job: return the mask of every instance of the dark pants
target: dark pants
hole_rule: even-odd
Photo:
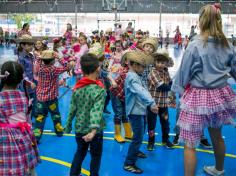
[[[114,114],[114,120],[115,124],[121,125],[120,124],[122,123],[120,122],[125,123],[129,122],[128,121],[128,118],[126,116],[125,106],[125,102],[120,100],[119,98],[111,93],[110,95],[112,104],[112,106]]]
[[[109,103],[110,99],[110,91],[108,89],[106,92],[106,95],[107,93],[105,101],[104,110],[106,109]]]
[[[128,150],[128,155],[127,153],[126,159],[124,165],[135,165],[135,164],[137,160],[137,155],[141,146],[143,138],[144,132],[145,120],[145,116],[139,115],[129,115],[129,118],[131,125],[133,133],[133,137]]]
[[[38,141],[39,141],[43,132],[44,127],[46,120],[46,119],[48,112],[50,112],[52,120],[53,120],[54,126],[54,127],[56,134],[60,134],[63,133],[63,128],[61,125],[61,118],[58,106],[58,99],[53,99],[55,100],[52,100],[44,102],[37,102],[36,117],[34,131],[35,136]]]
[[[162,142],[167,142],[169,139],[169,135],[170,129],[169,125],[168,108],[159,108],[158,115],[160,117],[160,121],[162,130]],[[152,132],[152,135],[155,131],[157,118],[157,114],[153,113],[149,108],[148,110],[147,118],[148,124],[148,133],[151,134]]]
[[[81,172],[81,167],[84,159],[85,159],[88,149],[89,145],[90,147],[91,160],[90,167],[90,176],[98,176],[99,171],[101,163],[102,152],[103,144],[103,132],[99,132],[101,133],[97,133],[91,142],[85,142],[82,138],[85,134],[78,133],[76,134],[77,150],[74,156],[70,172],[70,176],[79,176]]]

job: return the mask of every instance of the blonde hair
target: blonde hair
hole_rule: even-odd
[[[222,21],[220,9],[221,8],[220,4],[215,4],[213,5],[207,5],[203,7],[200,9],[199,20],[199,25],[201,32],[201,36],[202,34],[205,43],[206,45],[209,36],[211,36],[220,44],[224,47],[229,47],[229,44],[223,32],[222,27]]]

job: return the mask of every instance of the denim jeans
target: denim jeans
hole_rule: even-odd
[[[122,101],[116,96],[111,93],[110,96],[111,96],[111,100],[114,113],[114,120],[115,124],[120,124],[122,120],[122,123],[126,123],[128,122],[128,118],[126,116],[125,106],[125,102]]]
[[[145,120],[145,116],[139,115],[129,115],[129,118],[131,125],[133,133],[133,137],[128,150],[128,155],[127,153],[126,159],[124,165],[135,165],[135,164],[137,160],[137,155],[141,146],[143,138],[144,132]]]
[[[90,167],[90,176],[98,176],[101,163],[102,152],[103,144],[103,132],[99,132],[101,133],[97,133],[91,142],[85,142],[83,138],[82,137],[87,134],[76,133],[77,150],[74,156],[70,172],[70,176],[79,176],[81,172],[81,167],[84,159],[85,159],[88,149],[89,145],[90,147],[91,160]]]
[[[170,129],[168,113],[168,108],[159,108],[158,115],[159,116],[162,130],[162,142],[167,142],[169,139],[169,135]],[[148,107],[148,113],[147,117],[148,125],[148,130],[149,134],[150,132],[154,132],[156,127],[157,115],[158,114],[153,113]]]

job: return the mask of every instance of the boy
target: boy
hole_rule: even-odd
[[[166,66],[170,59],[168,52],[166,49],[162,49],[155,53],[153,54],[154,60],[154,66],[152,70],[149,75],[148,84],[148,88],[157,105],[159,109],[158,116],[159,114],[162,131],[162,143],[168,148],[172,148],[173,144],[169,141],[169,134],[170,128],[168,114],[168,92],[170,91],[171,85],[171,79],[168,70]],[[148,131],[149,137],[147,149],[150,151],[154,150],[155,138],[155,129],[156,125],[157,115],[149,110],[148,111]]]
[[[98,176],[101,161],[103,141],[103,130],[104,122],[102,117],[105,100],[105,96],[106,92],[104,86],[101,81],[98,80],[100,70],[98,58],[93,54],[89,53],[82,56],[80,61],[81,67],[84,77],[76,83],[72,97],[68,119],[66,125],[65,132],[70,134],[72,127],[72,121],[75,115],[76,116],[75,123],[76,140],[78,147],[73,159],[72,166],[70,172],[70,176],[76,176],[80,175],[81,171],[81,166],[89,147],[90,147],[91,158],[90,171],[90,176]]]
[[[59,75],[66,71],[70,70],[69,63],[68,66],[59,67],[55,67],[54,65],[55,61],[55,52],[50,50],[46,50],[42,52],[42,53],[39,60],[38,59],[36,64],[39,66],[38,73],[38,84],[36,90],[37,99],[36,116],[35,126],[34,133],[38,143],[42,135],[48,111],[52,114],[51,115],[54,125],[55,132],[58,137],[64,136],[63,135],[63,128],[61,124],[61,118],[58,105],[58,101],[57,96],[58,98]]]
[[[154,113],[158,113],[158,109],[153,99],[150,94],[144,86],[139,75],[142,74],[146,65],[145,54],[142,52],[135,52],[130,52],[128,56],[127,60],[129,60],[129,64],[130,68],[125,81],[125,96],[126,110],[126,114],[130,121],[133,132],[133,136],[132,141],[129,147],[127,156],[124,165],[124,170],[133,173],[137,174],[141,174],[143,171],[135,165],[138,157],[141,158],[146,158],[145,154],[139,151],[140,147],[142,143],[144,132],[144,118],[145,120],[147,105]]]

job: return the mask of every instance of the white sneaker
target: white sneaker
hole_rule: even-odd
[[[208,174],[214,176],[224,176],[225,171],[223,170],[224,171],[219,171],[214,167],[216,166],[204,166],[203,170]]]

